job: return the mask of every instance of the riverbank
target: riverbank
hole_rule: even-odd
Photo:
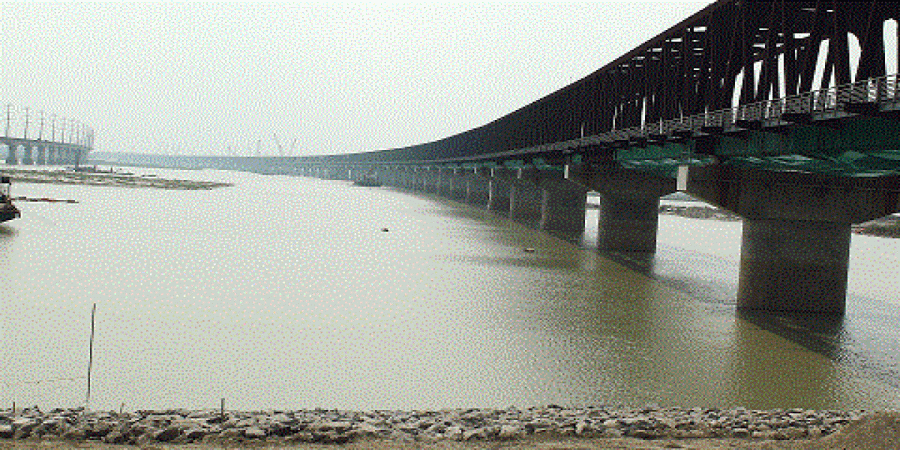
[[[676,215],[682,217],[710,220],[741,221],[741,217],[729,211],[709,206],[685,206],[665,204],[659,206],[659,214]],[[892,215],[860,224],[853,225],[851,229],[853,233],[890,238],[900,238],[900,217]]]
[[[13,182],[63,184],[124,187],[169,189],[180,190],[207,190],[231,185],[226,183],[203,181],[168,179],[145,175],[144,176],[112,171],[77,171],[63,168],[57,169],[20,169],[5,167],[0,169],[0,175],[9,176]]]
[[[198,411],[182,410],[119,412],[85,411],[81,409],[55,409],[46,413],[33,408],[14,412],[7,410],[0,413],[0,439],[7,440],[2,448],[16,448],[17,443],[39,442],[81,446],[115,445],[147,446],[199,444],[212,447],[302,447],[316,444],[345,445],[356,448],[540,448],[543,442],[572,442],[580,448],[705,448],[788,448],[764,446],[768,444],[814,442],[839,433],[854,421],[868,417],[863,411],[817,411],[796,409],[762,411],[739,408],[727,410],[692,408],[565,408],[549,406],[537,408],[479,409],[428,411],[358,411],[318,410],[249,412],[208,410]],[[896,415],[889,420],[900,424]],[[665,443],[667,447],[651,446]]]

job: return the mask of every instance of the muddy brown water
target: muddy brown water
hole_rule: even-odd
[[[896,240],[853,235],[847,316],[833,321],[807,317],[738,315],[734,308],[741,223],[660,216],[659,250],[654,258],[595,252],[596,210],[588,210],[588,228],[584,236],[554,237],[480,210],[434,196],[313,179],[228,172],[133,169],[137,172],[234,184],[205,192],[21,183],[13,186],[14,195],[76,199],[78,204],[21,203],[23,218],[0,225],[0,334],[0,405],[74,406],[85,403],[91,304],[97,303],[91,409],[218,408],[223,397],[229,409],[426,409],[547,405],[640,405],[767,408],[878,409],[900,407],[898,351],[900,246]]]

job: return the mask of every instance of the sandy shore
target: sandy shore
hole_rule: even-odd
[[[0,175],[9,176],[13,182],[86,185],[99,186],[170,189],[185,190],[202,190],[228,186],[230,184],[217,182],[186,180],[168,179],[150,176],[142,176],[119,172],[79,172],[62,168],[58,169],[19,169],[4,167],[0,169]]]

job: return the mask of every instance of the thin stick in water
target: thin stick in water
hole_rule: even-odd
[[[92,308],[91,321],[91,330],[89,348],[89,361],[87,375],[87,389],[85,406],[87,407],[89,403],[91,391],[91,373],[93,357],[93,347],[94,337],[95,321],[96,303],[94,303]]]

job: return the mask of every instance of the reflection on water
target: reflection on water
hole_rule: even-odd
[[[1,228],[15,231],[0,235],[3,299],[0,402],[66,407],[83,402],[90,304],[99,303],[91,404],[96,408],[215,407],[223,396],[231,407],[246,409],[318,407],[360,409],[529,406],[543,404],[582,404],[849,408],[897,405],[895,354],[872,349],[897,336],[884,322],[897,319],[892,310],[853,305],[853,311],[883,311],[883,316],[861,313],[832,324],[735,314],[731,291],[736,283],[740,224],[662,217],[656,257],[608,256],[590,250],[591,227],[584,237],[554,237],[480,210],[437,197],[382,188],[365,189],[323,180],[196,170],[177,175],[233,182],[233,188],[194,192],[19,184],[22,195],[76,198],[78,205],[27,204],[22,219]],[[588,211],[588,224],[596,231],[596,211]],[[851,296],[851,301],[878,305],[880,301]],[[875,361],[882,371],[867,370]]]

